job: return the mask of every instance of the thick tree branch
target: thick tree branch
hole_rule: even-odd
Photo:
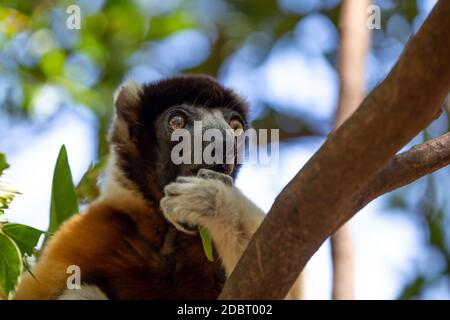
[[[267,216],[248,245],[247,249],[226,284],[219,298],[224,299],[283,299],[306,263],[323,242],[354,214],[348,208],[354,197],[366,186],[368,181],[394,156],[396,152],[423,129],[435,116],[450,89],[450,65],[447,60],[450,55],[450,1],[440,0],[417,34],[408,45],[396,65],[387,77],[363,102],[357,111],[327,139],[323,145],[279,195]]]
[[[366,25],[367,15],[367,9],[372,0],[344,0],[341,7],[340,28],[339,72],[340,80],[340,92],[338,105],[336,110],[335,127],[339,127],[356,109],[364,98],[365,88],[365,78],[364,74],[366,58],[369,43],[370,33]],[[333,264],[333,282],[332,299],[354,299],[354,249],[349,224],[344,224],[331,238],[331,244]]]

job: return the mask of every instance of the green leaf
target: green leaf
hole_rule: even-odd
[[[9,164],[6,161],[6,157],[4,153],[0,153],[0,175],[2,174],[5,169],[9,168]]]
[[[100,192],[97,182],[98,182],[98,178],[103,171],[106,165],[108,157],[104,156],[96,163],[91,164],[87,171],[83,176],[76,188],[77,195],[81,203],[87,203],[93,200],[99,196]]]
[[[48,231],[50,233],[54,233],[65,220],[78,212],[78,200],[72,178],[72,176],[68,161],[67,152],[65,146],[63,145],[60,150],[55,167],[53,176],[51,200],[50,225]]]
[[[14,196],[15,195],[2,192],[3,190],[1,185],[0,188],[0,215],[3,215],[5,210],[9,208],[9,204],[10,204],[14,197]]]
[[[206,256],[208,260],[212,262],[214,261],[212,249],[212,243],[211,238],[207,230],[204,228],[200,226],[199,228],[199,232],[201,239],[204,251]]]
[[[45,232],[26,225],[18,224],[8,224],[3,225],[3,230],[5,234],[7,234],[10,238],[14,240],[21,252],[22,256],[26,254],[30,257],[33,253],[34,249],[37,245],[40,238]]]
[[[15,243],[10,237],[3,232],[0,227],[0,289],[4,294],[4,295],[8,296],[10,292],[14,290],[17,284],[20,275],[22,271],[22,258],[19,247]]]
[[[429,141],[431,138],[429,131],[426,129],[424,129],[422,133],[422,141],[423,143]]]
[[[20,194],[22,194],[19,192],[11,189],[2,185],[0,185],[0,215],[4,214],[4,211],[9,208],[10,203],[13,201],[15,195]]]
[[[386,203],[386,207],[390,209],[397,209],[406,210],[408,205],[405,200],[404,195],[399,192],[395,192],[388,196]]]
[[[415,298],[419,296],[421,292],[423,292],[427,282],[425,278],[423,276],[419,275],[414,279],[410,282],[406,284],[403,290],[398,299],[403,300],[407,300]]]

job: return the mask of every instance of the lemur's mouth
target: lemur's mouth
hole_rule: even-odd
[[[190,232],[195,232],[195,234],[198,230],[198,227],[189,223],[179,223],[183,228]]]

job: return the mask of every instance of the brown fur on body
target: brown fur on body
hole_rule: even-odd
[[[206,259],[199,237],[194,237],[179,232],[164,219],[157,208],[150,208],[144,211],[127,212],[115,209],[104,202],[98,201],[90,206],[85,213],[76,216],[62,226],[56,237],[50,241],[33,272],[36,279],[27,274],[21,282],[15,299],[57,299],[66,287],[66,281],[69,276],[66,272],[68,266],[75,265],[80,266],[82,282],[96,285],[111,299],[216,299],[224,283],[225,274],[217,258],[213,264]]]

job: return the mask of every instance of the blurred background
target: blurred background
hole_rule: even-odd
[[[2,178],[12,187],[23,194],[15,198],[8,213],[9,221],[24,223],[46,231],[48,224],[52,173],[60,146],[64,143],[67,147],[74,179],[76,184],[90,164],[109,152],[105,139],[112,112],[112,96],[115,89],[125,78],[133,78],[139,82],[147,82],[178,74],[203,73],[215,76],[224,84],[233,88],[250,102],[252,119],[256,128],[280,128],[280,169],[275,173],[254,165],[243,166],[237,185],[263,209],[268,210],[279,192],[318,148],[332,129],[339,92],[339,78],[336,68],[339,39],[338,24],[340,0],[153,0],[115,1],[100,0],[58,1],[3,0],[0,5],[0,151],[5,152],[11,167]],[[450,299],[450,235],[447,231],[450,217],[449,189],[450,168],[445,168],[408,186],[374,201],[351,221],[351,230],[356,249],[356,299]],[[432,0],[379,0],[373,2],[381,8],[381,28],[371,31],[371,44],[366,63],[366,89],[367,93],[385,77],[401,53],[409,37],[418,29],[436,1]],[[331,261],[329,244],[325,243],[309,263],[309,298],[329,299],[331,290]],[[407,146],[415,144],[449,131],[449,114],[445,113]],[[66,8],[73,3],[81,8],[81,30],[68,30]]]

